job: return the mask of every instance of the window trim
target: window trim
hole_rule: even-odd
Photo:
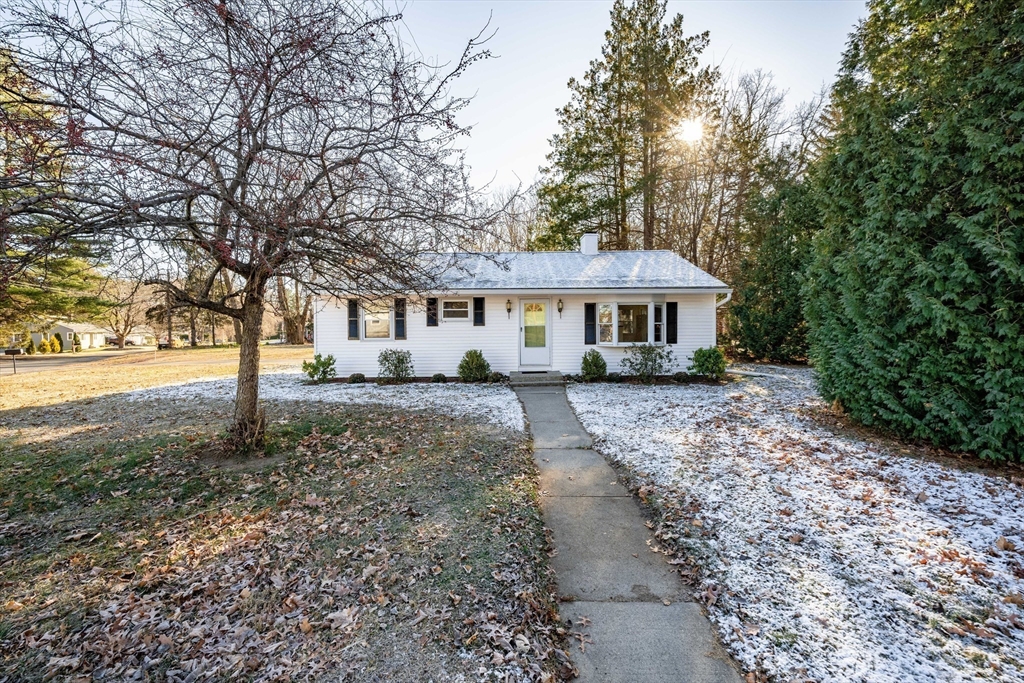
[[[667,334],[667,307],[665,302],[647,301],[597,301],[596,306],[596,313],[595,317],[598,346],[627,348],[635,344],[653,344],[657,346],[665,346]],[[647,321],[648,330],[646,342],[623,342],[619,340],[619,333],[618,310],[620,305],[627,306],[641,306],[646,305],[648,310]],[[611,323],[601,323],[601,307],[611,307]],[[612,342],[601,341],[601,328],[611,326]],[[661,326],[661,341],[650,341],[655,339],[656,324]],[[661,308],[661,323],[655,323],[655,307]]]
[[[442,322],[463,323],[469,323],[473,321],[473,312],[472,299],[468,298],[451,298],[449,299],[442,299],[440,303],[439,317]],[[466,317],[448,318],[446,314],[445,305],[450,302],[460,302],[466,304]]]

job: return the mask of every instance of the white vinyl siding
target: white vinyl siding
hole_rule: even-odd
[[[520,299],[551,298],[551,367],[564,373],[579,373],[581,357],[588,349],[596,349],[606,358],[610,371],[617,371],[628,346],[584,345],[584,303],[597,303],[598,331],[600,336],[601,302],[609,302],[608,295],[566,294],[555,291],[541,294],[518,292],[484,292],[486,326],[467,325],[465,320],[448,322],[440,315],[444,298],[439,299],[439,324],[435,328],[426,326],[425,300],[409,298],[405,340],[347,340],[347,311],[345,301],[322,300],[318,302],[315,327],[317,353],[335,355],[339,378],[358,371],[372,377],[378,375],[377,356],[382,348],[400,348],[411,352],[417,375],[428,376],[440,372],[455,378],[458,364],[467,349],[480,349],[494,370],[506,374],[520,369]],[[623,304],[648,304],[654,299],[656,306],[673,300],[678,303],[677,344],[670,345],[676,358],[678,371],[686,368],[695,349],[716,344],[716,294],[705,293],[657,295],[624,293],[613,296],[615,302]],[[556,311],[559,298],[564,303],[561,315]],[[512,306],[511,314],[505,311],[508,299]],[[459,300],[473,301],[468,295]]]

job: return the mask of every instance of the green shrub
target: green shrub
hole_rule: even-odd
[[[33,339],[29,335],[28,343],[24,346],[25,350],[28,355],[33,355],[36,353],[37,349],[36,345]]]
[[[379,368],[378,379],[378,384],[396,384],[408,382],[414,377],[414,369],[410,350],[384,349],[378,354],[378,364]]]
[[[622,381],[622,377],[621,373],[617,372],[612,372],[607,374],[607,380],[612,383],[618,383]]]
[[[726,368],[726,361],[722,352],[716,347],[712,346],[707,348],[699,348],[694,351],[692,362],[688,368],[689,373],[714,379],[719,380],[724,377]]]
[[[495,371],[489,373],[487,377],[487,383],[502,383],[507,378],[502,373]]]
[[[64,349],[64,342],[62,334],[56,334],[51,337],[50,344],[50,349],[52,353],[62,353]]]
[[[653,344],[633,344],[627,350],[621,364],[626,373],[637,378],[641,382],[647,384],[653,383],[657,376],[667,374],[674,364],[673,350],[666,346],[657,346]]]
[[[435,373],[431,378],[431,383],[440,383],[442,384],[447,382],[447,377],[442,373]]]
[[[485,381],[490,373],[490,366],[480,350],[471,349],[465,353],[458,367],[458,375],[461,380],[465,382],[480,382]]]
[[[837,126],[813,170],[823,228],[815,237],[804,289],[810,356],[823,398],[838,402],[855,421],[894,430],[904,436],[998,460],[1024,461],[1024,166],[1020,1],[998,0],[960,5],[886,1],[870,3],[871,12],[852,34],[832,94]]]
[[[348,380],[347,380],[349,384],[361,384],[365,383],[365,375],[362,373],[354,373],[349,376]]]
[[[580,377],[585,381],[592,381],[605,379],[607,376],[607,362],[601,353],[595,349],[590,349],[582,357]]]
[[[76,332],[73,337],[73,351],[77,352],[81,351],[81,340],[78,334]]]
[[[336,377],[335,359],[332,354],[325,357],[320,354],[316,354],[313,361],[304,361],[302,364],[302,370],[309,378],[313,383],[318,384],[326,382]]]
[[[678,383],[686,383],[690,381],[690,376],[687,372],[680,371],[673,374],[673,380]]]

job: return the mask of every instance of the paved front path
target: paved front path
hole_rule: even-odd
[[[712,633],[710,624],[664,557],[647,546],[653,542],[636,501],[617,480],[616,472],[591,447],[592,441],[568,405],[563,387],[527,387],[515,389],[525,408],[534,440],[535,457],[540,470],[541,503],[546,526],[552,530],[556,553],[552,559],[561,598],[563,619],[571,623],[570,631],[589,634],[583,652],[575,645],[572,652],[583,682],[740,683],[740,675]]]

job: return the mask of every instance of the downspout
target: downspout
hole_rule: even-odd
[[[731,301],[732,297],[732,290],[726,293],[726,297],[722,300],[716,302],[716,309],[726,304]]]

